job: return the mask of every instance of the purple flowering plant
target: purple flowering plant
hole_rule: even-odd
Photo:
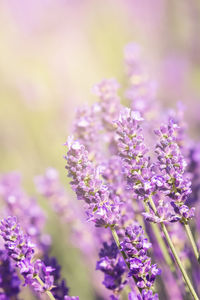
[[[35,177],[36,189],[51,205],[62,221],[70,229],[70,241],[79,248],[84,258],[93,268],[91,272],[91,284],[101,299],[157,300],[162,299],[199,299],[199,261],[199,219],[194,220],[200,208],[199,193],[200,164],[199,145],[191,141],[187,135],[184,117],[183,108],[180,104],[175,112],[166,112],[156,101],[156,82],[150,78],[142,61],[139,45],[131,44],[125,48],[125,58],[128,86],[124,94],[128,101],[126,106],[121,102],[118,92],[120,86],[115,79],[104,80],[93,87],[93,92],[99,99],[94,105],[78,109],[75,119],[72,135],[67,139],[66,168],[71,187],[79,201],[72,199],[60,181],[58,171],[49,167],[45,174]],[[35,296],[41,298],[45,295],[51,299],[78,300],[78,297],[70,296],[66,281],[61,276],[61,267],[55,258],[50,256],[51,239],[44,229],[46,218],[45,214],[35,199],[29,197],[22,188],[19,174],[11,173],[0,177],[0,197],[4,207],[1,214],[0,234],[2,238],[0,246],[0,299],[20,299],[20,290],[27,284]]]

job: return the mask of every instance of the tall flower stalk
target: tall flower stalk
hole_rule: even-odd
[[[192,247],[195,257],[199,262],[199,252],[195,243],[194,238],[189,225],[189,220],[194,217],[195,207],[189,208],[185,203],[191,193],[191,182],[185,171],[186,171],[187,164],[181,152],[181,150],[178,144],[179,138],[178,140],[179,135],[177,132],[179,129],[178,125],[174,123],[173,119],[170,119],[167,125],[162,125],[159,130],[155,130],[156,135],[160,138],[156,146],[156,152],[158,160],[158,167],[160,171],[160,175],[162,179],[163,184],[158,188],[170,199],[170,203],[179,219],[179,221],[183,224]]]
[[[34,260],[34,249],[35,245],[31,241],[28,236],[24,234],[17,222],[16,217],[8,217],[2,220],[0,227],[1,232],[0,233],[4,240],[4,244],[8,255],[14,262],[15,260],[15,266],[19,269],[21,274],[24,278],[26,285],[30,285],[36,292],[46,293],[51,300],[56,300],[50,290],[53,288],[53,277],[50,273],[54,270],[52,268],[45,265],[40,259]]]
[[[133,194],[135,199],[138,199],[138,204],[140,207],[143,201],[146,212],[150,211],[147,202],[148,204],[148,197],[156,190],[156,186],[160,184],[160,178],[155,176],[153,169],[150,163],[149,157],[145,155],[148,151],[147,147],[145,146],[141,128],[140,124],[143,119],[139,112],[132,112],[127,108],[122,111],[119,120],[115,122],[116,126],[117,133],[119,137],[118,141],[118,145],[119,153],[122,159],[123,167],[125,175],[127,179],[128,188]],[[161,237],[161,235],[158,228],[152,225],[152,229],[155,235],[164,257],[170,267],[174,272],[174,265],[168,252],[165,244]],[[152,181],[149,179],[152,178]]]
[[[72,178],[71,184],[79,200],[84,200],[86,212],[89,220],[94,222],[96,226],[101,227],[110,228],[116,244],[123,257],[126,264],[129,270],[129,275],[132,276],[140,292],[144,289],[149,289],[151,285],[141,285],[141,278],[145,275],[138,275],[144,270],[154,270],[154,279],[160,272],[153,266],[151,266],[151,260],[145,256],[147,248],[143,245],[141,240],[139,248],[137,251],[138,255],[137,261],[133,262],[134,258],[131,258],[127,252],[128,249],[123,242],[125,241],[123,237],[121,243],[116,229],[120,230],[120,224],[121,208],[123,208],[123,201],[118,197],[113,197],[112,192],[103,181],[100,166],[94,166],[88,157],[88,153],[84,146],[70,138],[68,142],[68,150],[66,158],[67,164],[68,176]],[[127,232],[128,228],[124,226],[121,231]],[[138,267],[138,274],[136,277],[135,271]],[[144,245],[147,245],[146,241],[143,237]],[[133,227],[133,231],[137,231],[136,227]]]
[[[157,175],[154,169],[154,165],[150,164],[150,159],[146,154],[148,151],[144,143],[144,139],[140,125],[142,119],[139,113],[125,109],[120,116],[120,119],[116,122],[117,132],[119,136],[119,140],[118,145],[120,154],[124,167],[124,171],[127,178],[127,184],[130,190],[138,201],[142,201],[151,207],[152,213],[144,213],[146,219],[160,224],[168,244],[173,254],[175,260],[182,273],[184,279],[194,299],[199,299],[183,266],[178,256],[174,246],[171,240],[164,222],[186,221],[194,215],[194,209],[190,209],[182,203],[189,192],[189,184],[187,179],[184,181],[181,176],[182,181],[178,181],[178,187],[175,186],[175,176],[180,178],[177,172],[172,173],[173,171],[171,167],[169,168],[170,176],[169,174],[165,162],[171,159],[175,168],[180,166],[181,170],[184,168],[183,157],[179,154],[178,158],[176,157],[178,144],[172,145],[169,141],[170,152],[167,147],[167,142],[161,142],[161,146],[165,147],[164,149],[161,147],[156,151],[163,154],[158,157],[160,162],[159,166],[162,173]],[[174,214],[169,210],[167,206],[160,205],[157,210],[152,197],[158,191],[164,191],[172,197],[174,201],[172,204],[175,212]],[[167,139],[166,128],[162,126],[162,133],[165,139]],[[181,195],[182,202],[180,199]]]
[[[84,255],[84,260],[87,265],[93,265],[93,271],[99,270],[91,279],[90,283],[94,289],[96,298],[115,300],[124,299],[125,293],[128,300],[157,300],[166,298],[180,300],[192,297],[196,300],[200,300],[198,295],[200,278],[199,265],[196,261],[200,262],[200,241],[196,232],[200,229],[200,221],[196,219],[196,226],[190,227],[191,220],[200,210],[199,200],[200,158],[199,144],[191,143],[186,134],[186,124],[183,117],[184,108],[180,103],[176,111],[162,111],[155,100],[156,92],[156,82],[149,77],[149,72],[141,57],[141,48],[135,44],[129,44],[125,50],[125,57],[128,79],[125,95],[130,108],[122,106],[118,92],[120,85],[115,79],[104,79],[93,87],[92,91],[98,97],[98,101],[91,106],[84,106],[77,111],[72,135],[67,142],[66,167],[71,186],[79,200],[83,203],[83,208],[69,196],[60,182],[57,170],[49,168],[44,176],[37,177],[36,182],[38,192],[50,201],[54,210],[70,229],[73,245],[81,250]],[[4,204],[1,211],[0,234],[4,243],[0,243],[0,299],[5,300],[12,299],[19,300],[22,286],[28,285],[35,295],[55,300],[78,300],[78,297],[71,297],[65,280],[61,278],[61,269],[56,259],[49,256],[51,237],[43,233],[45,222],[45,215],[35,199],[29,197],[22,188],[19,174],[14,172],[0,176],[0,201]],[[157,278],[161,273],[161,280],[157,286]],[[98,279],[102,277],[102,284],[101,288]],[[84,210],[86,214],[87,223],[85,219]]]
[[[195,300],[198,300],[199,298],[195,291],[188,275],[180,259],[172,242],[170,236],[166,227],[164,223],[162,221],[161,223],[161,227],[166,239],[169,246],[171,250],[175,260],[178,266],[187,285],[189,289],[191,294]],[[149,199],[150,203],[150,204],[155,214],[157,214],[159,218],[160,217],[158,213],[155,205],[152,199],[152,198]]]

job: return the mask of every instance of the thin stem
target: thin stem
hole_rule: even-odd
[[[200,257],[199,252],[196,245],[191,229],[189,225],[190,224],[184,224],[184,227],[186,231],[187,235],[193,249],[194,253],[195,256],[198,262],[200,263]]]
[[[45,292],[49,297],[51,300],[56,300],[52,293],[50,291],[46,290]],[[38,275],[34,278],[40,283],[40,284],[43,288],[44,287],[44,283]]]
[[[126,253],[122,250],[121,249],[121,248],[118,235],[114,227],[111,227],[112,234],[116,244],[118,248],[122,254],[123,257],[129,269],[129,265],[128,265]]]
[[[127,263],[127,258],[126,254],[121,248],[119,238],[117,233],[114,227],[111,226],[110,228],[114,239],[117,246],[124,259],[125,262],[129,270],[130,270],[130,266],[128,262]],[[137,287],[137,283],[137,282],[135,278],[134,277],[133,275],[132,277],[133,279],[136,284]],[[141,290],[138,286],[137,289],[138,287],[139,292],[141,292]]]
[[[199,300],[199,299],[196,293],[188,276],[186,271],[185,270],[181,261],[172,242],[166,227],[162,222],[161,225],[164,234],[171,250],[178,265],[180,269],[184,279],[192,295],[195,300]]]
[[[169,246],[171,250],[177,264],[187,285],[192,295],[195,300],[199,300],[199,299],[195,291],[184,267],[180,259],[172,242],[166,227],[163,222],[162,224],[161,222],[161,227],[166,239]],[[149,199],[149,201],[151,206],[154,212],[154,213],[158,215],[156,207],[152,198],[151,196]]]
[[[166,245],[161,235],[161,233],[159,228],[156,224],[152,224],[151,222],[151,227],[158,243],[161,250],[164,258],[167,264],[170,268],[170,269],[174,274],[175,270],[175,267],[173,262],[168,251],[167,250]],[[146,213],[147,212],[149,211],[148,206],[145,202],[144,204]]]
[[[159,245],[162,252],[164,258],[166,262],[170,268],[170,270],[174,273],[176,271],[173,261],[170,256],[169,252],[167,250],[166,245],[163,239],[162,238],[161,233],[158,226],[156,224],[152,224],[152,229]]]

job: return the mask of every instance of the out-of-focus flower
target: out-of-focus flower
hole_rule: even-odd
[[[7,254],[5,250],[0,250],[0,290],[1,288],[0,295],[0,299],[3,299],[8,300],[13,297],[18,300],[18,295],[20,291],[20,286],[21,282],[14,267],[13,268],[11,260],[7,255]]]
[[[158,295],[159,294],[153,294],[152,290],[143,290],[141,296],[140,294],[136,294],[136,292],[132,291],[133,292],[129,293],[128,298],[128,300],[159,300]]]
[[[51,243],[50,235],[43,233],[44,224],[46,220],[44,212],[35,199],[28,196],[23,189],[21,185],[21,177],[19,173],[13,172],[9,172],[11,173],[1,175],[0,180],[0,197],[3,201],[3,205],[4,209],[2,211],[2,215],[5,216],[13,215],[14,216],[21,220],[22,225],[25,229],[27,234],[31,237],[34,242],[36,242],[40,251],[46,251],[49,247]]]
[[[150,79],[146,66],[142,61],[141,56],[141,48],[138,44],[130,43],[125,48],[125,61],[127,68],[129,83],[128,89],[127,89],[125,94],[126,98],[130,100],[130,106],[132,110],[138,111],[143,115],[141,116],[147,115],[151,113],[155,107],[155,99],[157,88],[156,82]]]

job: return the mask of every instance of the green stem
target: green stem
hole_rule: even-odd
[[[188,276],[180,259],[172,242],[166,227],[163,222],[162,224],[161,222],[161,227],[166,239],[169,246],[171,250],[177,264],[187,285],[192,295],[195,300],[199,300],[199,299],[196,293]],[[152,198],[151,196],[149,199],[149,201],[151,206],[154,212],[154,213],[158,215],[156,207]]]
[[[174,273],[176,271],[173,261],[170,256],[169,251],[168,253],[166,245],[161,235],[160,229],[159,228],[156,224],[152,224],[152,229],[159,245],[162,252],[164,258],[166,262],[170,268],[170,270]]]
[[[152,224],[151,222],[151,226],[154,234],[161,250],[164,258],[167,264],[170,268],[170,269],[174,274],[175,270],[175,267],[173,261],[170,256],[169,252],[167,250],[166,245],[161,235],[161,233],[159,228],[156,224]],[[144,204],[146,213],[147,212],[149,211],[148,206],[145,202]]]
[[[56,300],[52,293],[48,290],[45,291],[45,292],[51,300]],[[38,275],[34,278],[40,283],[40,284],[43,288],[44,287],[44,283]]]
[[[199,299],[196,293],[188,276],[187,273],[184,268],[180,259],[172,242],[166,227],[162,222],[161,225],[161,226],[164,233],[166,239],[172,252],[177,263],[180,269],[184,279],[192,295],[195,300],[199,300]]]
[[[121,249],[121,248],[118,235],[114,227],[110,227],[112,232],[113,237],[117,246],[121,253],[129,269],[129,266],[127,262],[127,257],[124,251],[122,250]]]
[[[199,252],[196,245],[193,235],[191,231],[191,229],[189,225],[190,224],[184,224],[185,229],[189,240],[193,249],[194,253],[195,256],[198,262],[200,263],[200,257]]]

